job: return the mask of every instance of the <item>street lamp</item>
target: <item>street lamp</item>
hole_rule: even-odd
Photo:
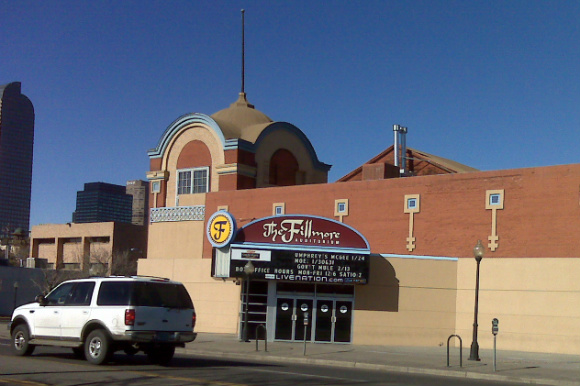
[[[476,245],[473,250],[473,253],[477,264],[476,271],[475,303],[474,310],[473,337],[473,341],[472,341],[469,360],[480,361],[479,354],[479,349],[477,333],[478,335],[478,308],[479,286],[479,281],[480,263],[483,257],[484,253],[484,247],[479,239]]]
[[[248,317],[249,299],[249,295],[250,279],[255,270],[255,268],[251,261],[248,261],[245,265],[243,269],[244,273],[246,276],[245,304],[244,315],[244,323],[242,337],[242,341],[247,342],[249,341],[248,336]]]

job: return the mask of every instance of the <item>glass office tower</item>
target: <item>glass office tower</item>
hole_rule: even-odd
[[[73,214],[73,223],[115,222],[132,223],[133,203],[133,196],[126,193],[126,187],[124,186],[100,182],[84,183],[84,190],[77,192],[76,210]]]
[[[11,234],[20,227],[23,231],[29,231],[32,173],[35,113],[33,105],[29,99],[21,93],[21,82],[13,82],[5,85],[0,85],[0,235],[5,236]]]

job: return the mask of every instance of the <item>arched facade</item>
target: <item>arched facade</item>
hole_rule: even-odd
[[[327,176],[330,166],[319,161],[309,140],[296,126],[282,122],[271,122],[267,116],[256,110],[245,100],[245,94],[229,107],[211,116],[203,114],[187,114],[174,121],[164,132],[155,149],[149,151],[150,167],[148,178],[153,186],[151,200],[153,208],[190,205],[204,200],[199,194],[228,190],[238,190],[258,188],[279,185],[270,183],[270,166],[272,158],[277,152],[296,162],[295,166],[286,165],[283,159],[276,161],[284,164],[278,164],[277,169],[286,172],[295,167],[292,171],[293,176],[279,176],[286,186],[303,184],[327,182]],[[205,183],[198,182],[205,178]],[[186,181],[190,175],[191,182]]]

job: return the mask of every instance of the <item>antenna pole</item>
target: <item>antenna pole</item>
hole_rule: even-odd
[[[245,10],[243,9],[241,10],[242,20],[242,60],[241,87],[241,92],[245,94],[245,39],[244,16]]]

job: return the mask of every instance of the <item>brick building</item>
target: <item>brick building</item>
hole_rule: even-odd
[[[580,227],[580,165],[571,165],[482,172],[447,159],[396,144],[334,183],[327,183],[328,164],[321,163],[304,133],[292,124],[273,121],[248,103],[243,93],[236,103],[213,115],[193,114],[180,117],[165,130],[156,148],[150,152],[151,212],[147,259],[139,261],[139,274],[166,276],[186,283],[197,307],[199,331],[240,333],[247,324],[251,335],[257,326],[264,323],[270,340],[303,340],[302,318],[309,318],[307,340],[315,342],[431,346],[443,344],[450,335],[459,334],[467,343],[473,328],[476,266],[473,249],[479,239],[485,248],[480,267],[479,326],[481,347],[492,347],[491,319],[499,318],[503,349],[571,353],[580,350],[580,334],[575,327],[580,321],[580,285],[576,279],[580,271],[580,247],[573,236]]]

